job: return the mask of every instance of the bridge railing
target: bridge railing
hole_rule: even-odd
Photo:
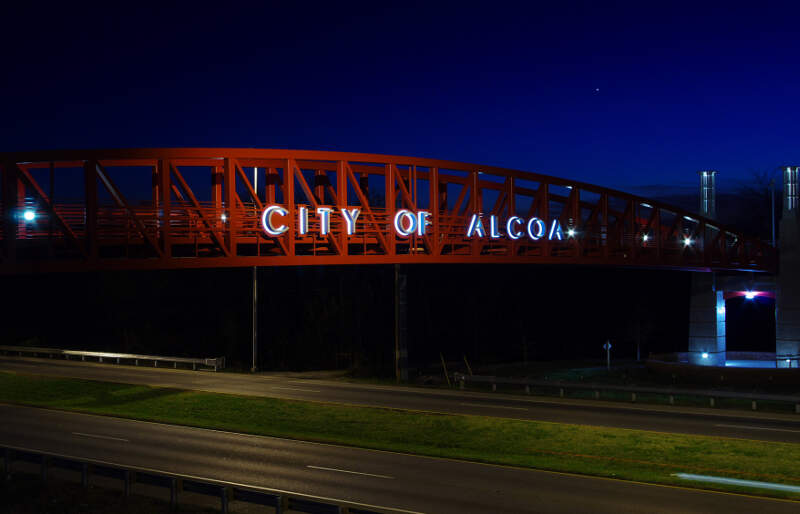
[[[271,507],[279,514],[286,511],[310,513],[353,514],[392,514],[406,511],[308,495],[255,486],[247,486],[224,481],[118,464],[43,451],[6,445],[0,447],[3,460],[3,471],[6,478],[13,470],[13,463],[17,461],[31,463],[39,466],[39,473],[43,481],[48,479],[48,472],[54,469],[70,470],[80,474],[81,486],[89,487],[93,475],[121,480],[125,496],[129,496],[137,484],[167,488],[170,492],[170,503],[173,509],[177,508],[180,492],[189,492],[219,498],[222,514],[228,514],[230,501],[236,501]]]
[[[172,364],[174,368],[178,368],[178,363],[190,365],[193,370],[203,367],[210,368],[216,371],[225,367],[225,357],[207,358],[191,358],[119,353],[90,351],[68,350],[52,348],[18,346],[8,345],[0,345],[0,352],[7,354],[30,355],[34,357],[44,355],[49,357],[60,356],[68,360],[72,357],[79,358],[83,361],[94,359],[101,363],[106,362],[114,362],[118,364],[131,363],[137,366],[144,362],[152,363],[153,367],[158,367],[159,363],[165,363]]]
[[[498,385],[517,387],[530,395],[535,387],[543,390],[558,391],[558,396],[563,397],[570,391],[590,391],[594,399],[601,399],[604,393],[622,393],[634,403],[644,394],[659,396],[667,400],[670,405],[675,405],[677,397],[704,397],[709,402],[709,406],[715,407],[718,399],[744,400],[750,401],[752,410],[757,410],[759,402],[778,402],[794,405],[794,412],[800,415],[800,395],[774,395],[712,390],[690,390],[675,388],[665,388],[615,385],[591,383],[558,382],[520,378],[470,375],[455,372],[453,376],[453,381],[459,384],[459,388],[463,390],[469,383],[478,384],[487,384],[491,386],[492,391],[496,391]]]

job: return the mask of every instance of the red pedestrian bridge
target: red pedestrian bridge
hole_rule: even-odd
[[[766,243],[691,212],[653,200],[594,185],[529,172],[434,159],[338,152],[248,149],[174,148],[162,149],[68,150],[0,154],[1,183],[0,274],[125,269],[159,269],[257,266],[416,263],[530,263],[665,268],[702,271],[775,271],[777,251]]]

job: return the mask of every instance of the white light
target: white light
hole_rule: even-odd
[[[477,214],[473,214],[468,227],[466,237],[472,237],[476,235],[479,237],[485,237],[485,230],[482,223],[480,216]],[[394,219],[397,220],[397,218]]]
[[[688,238],[684,238],[683,243],[685,247],[687,247],[692,244],[692,239],[687,237]]]
[[[426,235],[428,226],[433,225],[428,219],[432,213],[425,211],[417,211],[417,235],[422,236]]]
[[[563,238],[563,233],[562,228],[558,219],[554,219],[552,222],[549,234],[547,239],[552,240],[555,236],[560,242]]]
[[[224,212],[221,216],[221,220],[224,222],[228,221],[227,220],[227,216]]]
[[[277,214],[284,217],[289,214],[287,210],[280,206],[272,205],[264,209],[261,218],[262,227],[267,234],[274,237],[282,234],[289,229],[286,225],[275,226],[272,221],[273,214]]]
[[[755,298],[756,296],[756,292],[751,291],[747,291],[745,294],[745,298],[748,300],[751,300]]]
[[[23,214],[23,217],[25,221],[33,221],[35,218],[35,213],[34,211],[29,209],[30,210],[25,210]]]
[[[786,361],[785,359],[786,363],[791,363],[791,359],[786,359]]]
[[[705,359],[706,359],[710,356],[709,355],[707,352],[703,352],[702,354],[702,358]]]
[[[543,237],[546,231],[546,226],[543,220],[535,217],[529,219],[526,226],[528,235],[530,239],[534,241],[538,240]]]
[[[490,238],[497,239],[501,237],[499,230],[498,224],[498,220],[496,215],[490,215]]]
[[[724,315],[726,311],[726,308],[723,306],[719,306],[721,307],[717,307],[717,314],[722,315]]]
[[[649,238],[649,235],[648,234],[644,234],[642,237],[642,240],[645,242],[647,242]]]
[[[403,237],[407,237],[414,233],[417,229],[418,219],[416,215],[410,211],[405,209],[401,209],[395,214],[393,222],[396,233]],[[404,227],[404,220],[408,227]]]
[[[324,236],[328,234],[330,230],[330,215],[333,209],[326,207],[318,207],[316,210],[318,216],[320,220],[320,234]]]
[[[340,211],[346,222],[347,228],[347,234],[351,235],[355,234],[356,228],[356,221],[360,213],[360,209],[355,208],[351,210],[345,209],[341,209]]]
[[[303,235],[307,234],[308,230],[308,208],[303,206],[298,208],[298,230],[299,234]]]
[[[571,228],[567,230],[569,238],[570,237],[574,237],[576,232],[575,231],[573,228]]]
[[[515,229],[515,225],[519,224],[523,224],[525,222],[521,218],[516,216],[513,216],[507,219],[506,226],[506,231],[510,239],[515,240],[519,239],[523,234],[522,232]]]

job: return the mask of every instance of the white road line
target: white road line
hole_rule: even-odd
[[[756,481],[713,476],[699,475],[684,473],[678,473],[672,475],[685,480],[714,483],[729,484],[739,486],[785,491],[796,493],[800,493],[800,486]]]
[[[275,386],[271,388],[273,389],[286,390],[290,390],[306,392],[310,392],[317,393],[321,391],[317,390],[313,390],[300,388],[288,387],[283,387]]]
[[[717,427],[733,428],[755,430],[760,430],[781,432],[800,433],[800,430],[765,427],[749,426],[741,425],[719,424],[714,425]]]
[[[462,406],[480,407],[495,408],[499,409],[518,410],[527,411],[529,408],[519,407],[504,406],[487,404],[469,403],[462,402],[458,404]]]
[[[375,474],[353,471],[334,468],[323,467],[310,465],[306,465],[307,468],[327,471],[331,471],[352,474],[381,478],[386,479],[394,479],[394,477],[385,475]]]
[[[72,435],[100,439],[117,441],[124,442],[131,442],[127,439],[108,436],[76,432],[72,432]]]

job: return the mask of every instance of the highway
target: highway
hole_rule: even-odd
[[[0,370],[63,377],[69,377],[176,388],[370,406],[501,417],[669,432],[800,443],[800,415],[664,406],[488,393],[424,388],[365,385],[326,380],[293,378],[284,375],[220,373],[46,359],[7,357],[0,357]]]
[[[800,503],[572,475],[423,457],[267,437],[255,436],[0,404],[0,443],[72,456],[275,489],[415,512],[436,513],[577,513],[695,513],[706,512],[747,513],[752,512],[797,513]]]

